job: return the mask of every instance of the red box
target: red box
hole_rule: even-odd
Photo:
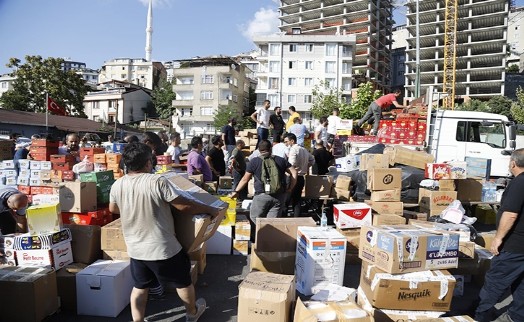
[[[96,225],[103,226],[111,222],[113,218],[112,212],[111,214],[108,208],[103,208],[96,211],[89,212],[83,213],[78,213],[62,212],[61,214],[63,223],[66,224],[91,225]]]
[[[393,120],[380,120],[379,126],[380,128],[387,127],[392,127]]]
[[[172,156],[160,155],[158,156],[156,156],[157,161],[157,165],[168,165],[172,163]]]
[[[76,163],[72,162],[52,162],[52,170],[58,170],[67,171],[71,170],[73,166]]]
[[[51,156],[51,154],[43,153],[35,153],[31,152],[30,155],[33,160],[38,161],[49,161]]]
[[[45,186],[32,186],[31,189],[31,191],[33,195],[38,194],[53,194],[53,187]]]
[[[392,144],[396,144],[400,141],[399,140],[395,139],[387,139],[387,142],[386,143]]]
[[[451,169],[449,165],[445,163],[427,163],[425,167],[425,178],[432,179],[440,180],[443,179],[450,179],[451,177]]]
[[[19,185],[18,186],[18,190],[22,193],[27,194],[25,195],[30,195],[31,193],[31,188],[32,188],[31,186]]]
[[[58,148],[56,147],[35,146],[34,146],[30,146],[30,152],[33,153],[39,153],[52,155],[53,154],[57,154],[58,152]]]
[[[81,158],[83,155],[89,155],[94,156],[92,155],[98,154],[105,153],[105,148],[81,148],[80,150],[80,154]]]
[[[417,134],[416,130],[412,129],[408,129],[408,131],[406,131],[406,136],[404,136],[408,139],[415,139],[417,138]]]
[[[62,179],[66,181],[74,181],[75,179],[75,173],[73,171],[69,170],[65,170],[63,171],[62,172]]]
[[[31,146],[46,147],[54,147],[58,148],[59,146],[59,141],[55,141],[43,139],[33,139],[31,143]]]
[[[407,123],[407,128],[410,129],[417,130],[418,128],[418,120],[409,120]]]
[[[427,127],[427,122],[423,121],[419,121],[418,124],[418,130],[421,131],[426,131]]]
[[[52,154],[51,157],[50,161],[53,162],[74,162],[72,163],[76,162],[76,158],[72,155],[70,154],[62,155],[56,154]]]

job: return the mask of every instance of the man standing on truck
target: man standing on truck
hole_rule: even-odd
[[[370,104],[368,110],[364,116],[358,122],[355,129],[358,134],[362,125],[373,117],[374,117],[373,128],[371,133],[370,131],[370,135],[377,135],[379,124],[382,114],[382,110],[389,108],[392,104],[398,108],[407,108],[407,106],[400,105],[397,100],[401,93],[401,89],[396,89],[393,93],[387,94],[380,97]]]
[[[494,307],[502,298],[507,290],[511,288],[513,300],[507,311],[494,321],[503,322],[524,321],[524,272],[524,199],[521,194],[524,189],[524,149],[518,149],[513,152],[510,159],[509,170],[515,177],[506,188],[502,196],[501,205],[498,211],[496,220],[497,228],[496,234],[492,242],[490,250],[495,256],[491,259],[491,266],[485,277],[485,283],[479,294],[480,301],[475,313],[475,320],[480,322],[487,321],[492,321],[491,316]]]

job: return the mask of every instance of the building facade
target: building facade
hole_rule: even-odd
[[[177,112],[172,119],[173,128],[185,137],[200,135],[219,134],[221,130],[214,127],[214,116],[219,109],[228,106],[236,109],[242,116],[248,111],[249,103],[249,90],[251,82],[245,74],[250,71],[230,57],[205,57],[174,61],[172,73],[174,82],[173,89],[177,97],[173,102]]]
[[[341,88],[343,97],[350,101],[353,84],[352,70],[355,45],[355,35],[280,35],[258,36],[253,39],[259,50],[258,58],[259,66],[257,74],[258,80],[256,91],[257,97],[257,107],[262,105],[264,100],[269,100],[272,106],[282,106],[284,118],[288,117],[287,112],[289,106],[293,105],[305,120],[311,120],[310,110],[313,100],[312,91],[316,85],[324,84],[331,88]]]
[[[390,76],[392,89],[403,88],[405,83],[404,72],[405,74],[405,50],[407,46],[407,40],[409,36],[409,33],[405,25],[397,26],[393,29],[392,37]]]
[[[292,33],[294,28],[300,28],[301,34],[316,33],[322,33],[328,35],[354,35],[356,39],[356,47],[354,53],[353,74],[365,76],[366,80],[373,82],[378,89],[389,87],[390,50],[393,21],[392,16],[392,2],[388,0],[308,0],[280,0],[280,30],[287,33]]]
[[[105,62],[101,69],[99,76],[99,83],[103,83],[112,80],[117,80],[132,83],[151,90],[155,88],[161,79],[166,79],[166,71],[162,63],[158,62],[149,62],[144,59],[116,58]]]
[[[458,12],[456,42],[456,66],[455,99],[459,100],[467,98],[488,99],[493,95],[504,95],[504,86],[507,50],[507,33],[509,2],[505,0],[458,0]],[[421,0],[419,4],[420,56],[420,83],[421,93],[425,93],[428,85],[433,85],[441,92],[443,83],[445,25],[444,21],[445,7],[445,0]],[[408,101],[414,99],[416,83],[416,2],[407,2],[407,28],[409,32],[408,45],[406,50],[405,97]]]
[[[9,74],[3,74],[5,75],[0,75],[0,97],[6,92],[9,90],[13,89],[13,82],[15,81],[16,77]],[[1,109],[1,105],[0,107]]]
[[[507,58],[507,66],[514,65],[512,64],[520,65],[521,57],[524,53],[524,7],[518,7],[514,8],[511,8],[508,17],[508,31],[507,36],[509,55]]]

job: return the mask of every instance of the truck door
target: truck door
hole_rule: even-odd
[[[501,123],[492,123],[477,121],[459,121],[456,129],[460,128],[464,129],[464,134],[461,139],[466,143],[465,156],[479,158],[492,159],[491,172],[491,176],[506,176],[509,174],[508,170],[509,156],[502,155],[502,151],[506,148],[507,143],[506,140],[505,126]],[[459,136],[457,134],[457,140],[459,140]]]

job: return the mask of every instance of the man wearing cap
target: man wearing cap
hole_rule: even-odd
[[[6,188],[0,189],[0,234],[11,234],[17,232],[26,232],[27,228],[27,223],[25,215],[25,210],[28,204],[28,197],[16,189],[8,187]]]

